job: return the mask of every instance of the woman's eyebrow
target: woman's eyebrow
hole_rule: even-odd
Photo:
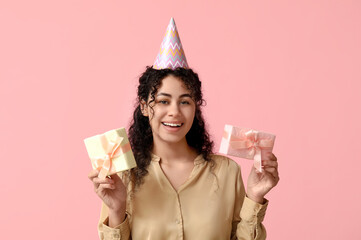
[[[189,94],[183,94],[178,97],[180,98],[187,97],[191,98],[193,97]]]
[[[164,96],[171,97],[171,94],[165,93],[160,92],[160,93],[157,94],[157,96]]]
[[[163,96],[172,97],[172,95],[168,93],[165,93],[161,92],[156,95],[158,96]],[[187,94],[183,94],[179,96],[179,98],[188,97],[192,98],[192,96],[190,94],[186,93]]]

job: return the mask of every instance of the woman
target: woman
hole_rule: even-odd
[[[126,173],[112,176],[103,180],[98,179],[98,170],[91,171],[89,175],[97,194],[104,202],[99,225],[100,239],[194,239],[266,239],[266,234],[262,222],[267,206],[267,201],[263,197],[279,182],[277,158],[271,153],[262,163],[264,171],[259,174],[253,167],[249,175],[246,194],[238,164],[226,157],[212,154],[212,143],[206,130],[201,111],[202,100],[201,84],[197,74],[188,68],[164,69],[155,69],[149,66],[139,79],[138,96],[138,104],[134,112],[133,121],[129,130],[129,137],[138,167]]]

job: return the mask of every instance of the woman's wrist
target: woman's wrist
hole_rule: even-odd
[[[109,209],[109,214],[108,212],[109,218],[109,219],[108,223],[109,227],[113,228],[120,224],[125,220],[126,214],[126,204],[122,204],[121,208],[119,209]]]
[[[109,227],[113,228],[117,226],[123,222],[125,219],[125,215],[126,217],[125,211],[121,212],[109,212],[109,219],[108,223]]]
[[[264,202],[264,197],[258,196],[251,194],[247,193],[247,197],[253,201],[259,203],[259,204],[263,204]]]

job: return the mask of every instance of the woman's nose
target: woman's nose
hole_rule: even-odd
[[[177,103],[173,103],[169,105],[168,114],[168,115],[173,116],[178,116],[180,113],[179,105]]]

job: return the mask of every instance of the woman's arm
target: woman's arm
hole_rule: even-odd
[[[262,223],[269,202],[263,197],[279,182],[278,164],[276,156],[272,153],[267,154],[267,160],[262,160],[263,172],[256,172],[256,169],[253,167],[248,178],[247,195],[243,200],[240,216],[240,221],[237,226],[237,239],[242,240],[261,240],[266,239],[266,231]],[[237,190],[241,192],[238,196],[242,197],[242,191],[244,192],[243,182],[241,182],[243,189]],[[240,175],[238,181],[242,181]]]
[[[236,235],[238,240],[262,240],[266,239],[266,230],[263,224],[262,224],[268,204],[268,202],[262,205],[252,200],[247,197],[245,197],[243,202],[242,207],[240,214],[240,221],[237,226],[237,230]]]
[[[129,240],[130,238],[130,232],[129,217],[126,213],[125,215],[125,219],[120,224],[110,227],[109,222],[110,218],[109,213],[109,209],[103,202],[100,217],[98,225],[98,230],[99,238],[102,240],[107,240],[111,239],[113,240],[122,239]]]
[[[260,204],[249,198],[246,195],[240,169],[238,169],[237,177],[236,182],[236,195],[234,211],[233,222],[233,226],[231,239],[234,240],[236,239],[241,240],[261,240],[266,239],[266,230],[262,223],[268,205],[268,201],[265,201],[265,204]]]
[[[102,207],[100,220],[98,226],[98,230],[100,239],[104,240],[111,239],[115,240],[118,239],[129,239],[130,231],[129,227],[128,218],[126,218],[126,212],[127,190],[124,184],[122,179],[116,173],[108,178],[102,179],[98,179],[98,170],[94,170],[89,173],[88,177],[92,181],[94,186],[94,190],[98,196],[102,199],[103,203]]]

